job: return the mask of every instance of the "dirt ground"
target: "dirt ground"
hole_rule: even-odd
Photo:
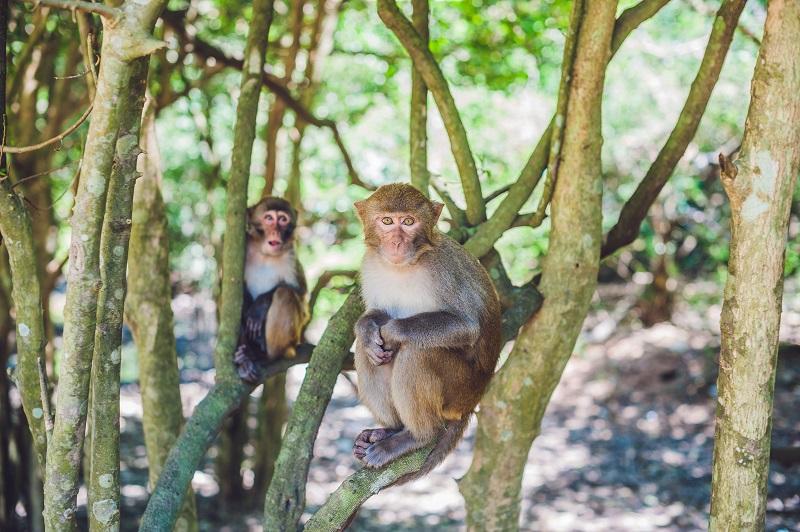
[[[637,295],[613,286],[601,287],[572,358],[544,418],[542,432],[533,445],[523,480],[522,529],[542,531],[601,531],[698,530],[706,529],[711,469],[719,315],[718,290],[714,285],[695,284],[684,287],[672,321],[643,329],[631,311]],[[464,507],[454,479],[461,477],[470,465],[474,426],[446,462],[423,480],[381,492],[366,503],[351,529],[358,531],[444,531],[464,529]],[[374,425],[368,410],[357,402],[353,383],[341,376],[319,432],[307,490],[309,516],[356,466],[350,454],[352,440],[362,428]],[[146,502],[146,461],[141,428],[141,409],[136,384],[123,388],[123,530],[134,530]],[[800,446],[800,349],[782,350],[776,387],[773,447]],[[800,530],[800,464],[785,465],[773,461],[770,474],[767,531]],[[215,496],[218,489],[209,459],[194,478],[203,530],[261,530],[259,513],[223,508]],[[800,344],[800,293],[793,284],[786,289],[781,340],[787,344]],[[213,373],[199,369],[184,369],[182,391],[185,410],[188,414],[212,383]],[[294,398],[302,378],[303,368],[293,368],[288,377],[288,395]],[[207,354],[191,352],[202,361]]]

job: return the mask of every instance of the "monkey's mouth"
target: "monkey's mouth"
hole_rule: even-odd
[[[280,246],[281,245],[281,241],[277,240],[270,240],[266,243],[271,247],[276,248]]]

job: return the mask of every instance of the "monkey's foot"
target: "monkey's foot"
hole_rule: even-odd
[[[368,447],[362,461],[367,467],[374,468],[380,468],[400,457],[410,452],[423,446],[408,430],[404,430],[387,438],[381,440]]]
[[[234,355],[234,361],[239,377],[244,381],[251,384],[256,384],[260,382],[261,377],[258,365],[248,356],[245,345],[240,345]]]
[[[399,432],[399,429],[381,428],[374,429],[366,429],[361,432],[354,442],[353,453],[356,459],[363,461],[366,455],[367,449],[375,443],[383,440]]]

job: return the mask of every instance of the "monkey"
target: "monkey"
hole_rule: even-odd
[[[360,400],[371,410],[381,428],[363,430],[354,441],[353,455],[369,468],[379,468],[408,453],[437,441],[421,470],[400,479],[401,483],[421,477],[440,463],[459,441],[494,371],[502,345],[500,303],[492,282],[479,261],[436,227],[443,205],[430,200],[411,185],[396,183],[382,186],[368,198],[353,204],[363,225],[366,248],[360,272],[361,288],[366,310],[356,323],[355,363]]]
[[[234,359],[238,374],[244,381],[254,384],[259,380],[259,364],[281,358],[294,358],[295,348],[300,342],[302,331],[309,318],[309,312],[306,299],[307,287],[303,269],[296,256],[294,245],[294,233],[297,217],[296,212],[285,199],[274,197],[266,197],[247,210],[246,251],[244,274],[244,293],[239,337]]]

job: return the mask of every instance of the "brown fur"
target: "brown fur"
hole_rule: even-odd
[[[295,356],[294,347],[300,343],[302,330],[308,319],[308,310],[304,297],[292,289],[285,287],[279,287],[274,292],[271,305],[267,315],[265,330],[267,353],[269,360],[281,357],[291,358]]]
[[[283,357],[292,358],[295,354],[295,347],[301,341],[303,329],[309,318],[306,296],[307,291],[304,273],[294,251],[294,231],[296,224],[296,213],[289,203],[280,198],[268,197],[248,209],[247,248],[245,267],[245,289],[239,345],[234,357],[240,377],[249,382],[254,383],[260,381],[259,364]],[[290,217],[287,224],[280,226],[264,218],[265,214],[276,218],[282,212]],[[269,246],[268,239],[278,243]],[[267,212],[276,211],[277,215]]]
[[[355,454],[369,466],[378,467],[404,454],[438,439],[438,443],[421,471],[403,481],[420,476],[437,465],[456,444],[493,373],[501,347],[500,305],[492,283],[480,263],[454,241],[436,229],[435,223],[442,208],[408,185],[395,184],[379,188],[370,198],[356,205],[365,228],[367,249],[362,270],[362,288],[367,310],[356,325],[356,367],[359,378],[359,395],[381,425],[391,429],[405,429],[396,433],[366,431],[356,440]],[[382,258],[380,246],[385,245],[384,228],[374,226],[374,219],[385,213],[409,213],[419,221],[406,245],[412,246],[410,259],[400,264],[389,263]]]

